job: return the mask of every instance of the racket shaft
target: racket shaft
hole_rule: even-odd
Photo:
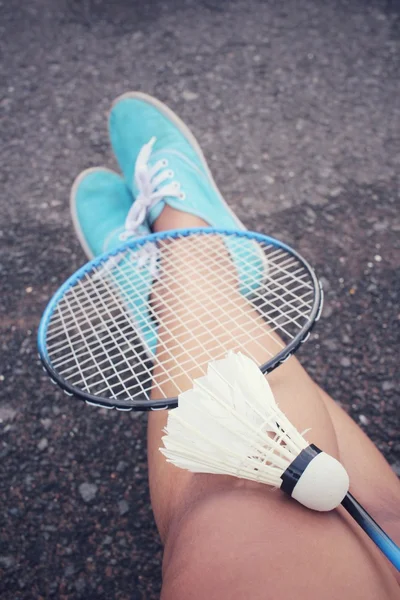
[[[349,492],[342,501],[342,505],[366,533],[374,542],[393,565],[400,571],[400,548],[394,542]]]

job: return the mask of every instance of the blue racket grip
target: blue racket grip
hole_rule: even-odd
[[[357,501],[349,492],[343,500],[341,504],[374,542],[392,564],[400,571],[400,547],[396,545],[393,541],[374,520],[369,514]]]

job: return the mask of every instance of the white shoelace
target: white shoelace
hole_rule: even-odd
[[[154,136],[150,141],[141,148],[136,161],[134,175],[134,181],[139,192],[137,197],[128,213],[125,223],[125,230],[120,237],[121,240],[127,239],[132,235],[137,237],[139,228],[145,220],[149,210],[166,197],[173,197],[184,201],[185,197],[178,182],[173,180],[163,185],[162,184],[174,177],[174,173],[171,169],[167,169],[169,162],[165,159],[158,160],[151,168],[148,164],[156,139]]]
[[[134,181],[139,192],[127,215],[125,222],[125,229],[118,238],[122,241],[147,235],[139,230],[145,220],[150,209],[166,197],[172,197],[181,200],[185,200],[185,195],[181,190],[179,182],[173,180],[174,172],[169,168],[167,159],[159,159],[151,168],[148,163],[157,137],[153,137],[140,150],[136,161],[134,173]],[[158,249],[153,243],[145,243],[137,252],[137,267],[140,269],[147,266],[151,275],[155,278],[157,274]],[[117,256],[110,258],[100,270],[102,274],[108,272],[121,261],[121,257]],[[161,185],[168,180],[172,180],[163,185]]]

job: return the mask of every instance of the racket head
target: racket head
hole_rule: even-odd
[[[282,283],[277,283],[279,277],[287,280],[283,291],[289,298],[289,309],[275,307],[272,312],[280,318],[286,318],[285,310],[297,312],[295,294],[306,289],[307,305],[300,323],[296,322],[295,333],[289,335],[283,347],[258,367],[267,374],[287,360],[308,338],[314,325],[320,318],[323,302],[322,287],[313,269],[303,257],[289,246],[271,237],[248,231],[205,228],[172,230],[153,234],[127,242],[116,249],[93,259],[78,270],[57,290],[44,311],[38,331],[39,358],[52,381],[60,386],[66,394],[84,400],[87,404],[124,411],[137,410],[141,411],[170,409],[178,405],[178,396],[150,399],[151,386],[148,381],[157,359],[143,342],[139,343],[137,320],[133,316],[126,290],[126,273],[122,284],[113,271],[121,269],[120,264],[129,265],[129,260],[137,260],[144,248],[155,248],[158,253],[156,261],[162,270],[163,249],[168,243],[189,238],[196,241],[196,250],[206,240],[208,245],[211,236],[221,238],[233,257],[238,250],[244,248],[235,265],[241,281],[241,293],[260,313],[259,305],[268,303],[268,296],[276,302],[277,290],[281,293]],[[145,364],[146,384],[135,384],[130,391],[128,384],[119,380],[126,375],[126,363],[122,372],[118,372],[118,347],[121,341],[129,347],[129,352],[124,357],[125,362],[135,360],[130,372]],[[159,271],[156,276],[147,274],[147,282],[134,283],[127,293],[150,294],[148,289],[160,275]],[[123,315],[117,328],[113,329],[113,316],[108,307],[109,299]],[[111,384],[106,391],[98,391],[101,383],[110,376],[118,385]],[[262,318],[271,326],[271,315],[261,312]],[[227,348],[219,355],[212,355],[208,359],[221,358],[231,348]],[[107,348],[110,343],[116,354],[110,358]],[[282,335],[281,327],[272,320],[275,331]],[[141,373],[130,375],[130,380],[140,380]],[[103,313],[96,310],[100,303]]]

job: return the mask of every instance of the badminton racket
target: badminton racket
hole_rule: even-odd
[[[322,289],[313,269],[297,252],[279,241],[261,234],[244,231],[228,231],[205,228],[162,232],[137,239],[86,264],[67,280],[54,295],[43,314],[38,333],[39,356],[47,373],[66,393],[95,405],[122,410],[157,410],[177,407],[177,395],[188,387],[182,383],[182,372],[205,374],[209,361],[224,357],[229,350],[241,350],[251,338],[251,347],[243,349],[256,362],[262,373],[270,372],[289,358],[307,339],[322,310]]]

